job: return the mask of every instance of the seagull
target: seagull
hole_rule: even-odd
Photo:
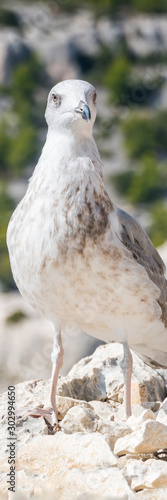
[[[48,126],[48,132],[42,152],[29,183],[26,194],[15,210],[9,222],[7,233],[7,242],[12,272],[19,291],[26,300],[52,323],[53,331],[52,374],[49,407],[26,408],[26,413],[35,417],[43,416],[48,425],[56,429],[58,425],[56,405],[56,389],[59,373],[63,363],[63,350],[61,334],[64,329],[78,329],[106,342],[118,341],[123,344],[123,359],[121,363],[124,377],[124,400],[126,417],[131,416],[131,387],[132,361],[131,348],[148,365],[155,368],[167,366],[167,283],[165,277],[165,266],[159,254],[140,224],[128,214],[115,206],[108,195],[104,185],[102,162],[92,133],[96,115],[96,90],[92,85],[84,81],[71,79],[59,83],[53,87],[49,93],[45,115]]]

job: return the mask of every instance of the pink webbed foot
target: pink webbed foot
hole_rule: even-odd
[[[55,431],[60,429],[59,423],[58,421],[56,412],[53,407],[49,407],[45,408],[41,405],[33,408],[23,408],[17,411],[17,415],[16,413],[17,418],[21,417],[22,418],[29,416],[31,416],[35,418],[43,417],[47,425],[49,430]]]

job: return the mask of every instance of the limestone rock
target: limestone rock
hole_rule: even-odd
[[[90,401],[95,399],[102,400],[109,398],[119,401],[119,393],[123,386],[123,376],[122,371],[119,365],[122,358],[122,346],[117,343],[111,343],[105,345],[99,346],[92,355],[81,360],[72,368],[67,376],[60,379],[59,383],[58,392],[61,396],[65,396]],[[165,396],[165,383],[163,379],[156,371],[145,365],[134,353],[133,355],[132,397],[132,403],[145,403],[148,401],[162,401]]]
[[[31,407],[37,406],[43,403],[45,405],[49,404],[50,380],[35,380],[37,381],[32,381],[21,383],[16,386],[16,392],[17,408],[20,409],[28,406]],[[93,408],[90,403],[84,401],[66,397],[64,397],[57,395],[56,398],[56,404],[58,412],[58,417],[60,417],[60,421],[65,416],[69,409],[75,406],[80,405],[83,403],[85,407],[89,408],[93,410]],[[1,411],[0,418],[6,413],[7,403],[7,393],[2,394],[4,395],[0,395],[0,399]]]
[[[136,55],[145,56],[152,53],[159,53],[166,50],[167,44],[167,38],[166,34],[167,26],[167,20],[166,16],[156,16],[156,19],[154,16],[144,15],[143,14],[134,16],[129,23],[129,19],[125,19],[123,27],[126,39],[128,46]]]
[[[97,418],[98,418],[94,411],[93,411],[88,408],[84,407],[84,405],[79,405],[81,406],[74,406],[69,410],[64,418],[61,423],[61,429],[66,433],[71,434],[75,432],[88,432],[86,433],[95,432],[97,429]]]
[[[167,446],[167,426],[157,421],[151,420],[146,420],[140,428],[132,432],[131,434],[117,440],[114,450],[115,454],[119,455],[123,455],[127,453],[133,453],[131,454],[138,453],[149,453],[157,451],[161,449],[165,449]]]
[[[129,426],[124,422],[116,422],[100,420],[97,423],[97,430],[103,434],[112,451],[114,450],[114,446],[116,442],[119,438],[123,437],[128,434],[132,432]]]
[[[0,37],[0,82],[4,84],[8,82],[11,76],[12,71],[17,64],[23,62],[28,54],[29,50],[25,43],[24,39],[13,29],[10,30],[1,28]]]
[[[65,417],[65,416],[69,410],[75,406],[79,406],[84,405],[84,408],[89,408],[90,410],[94,409],[92,407],[92,401],[91,404],[90,404],[84,401],[75,399],[74,398],[62,397],[58,395],[56,397],[56,404],[59,416],[61,417]]]
[[[132,414],[129,418],[131,419],[126,422],[131,428],[135,427],[135,421],[136,421],[141,424],[142,416],[143,412],[146,410],[152,411],[154,416],[154,412],[159,410],[160,404],[160,402],[146,402],[148,403],[143,403],[143,405],[137,404],[133,404],[132,407]],[[119,405],[117,404],[115,408],[112,408],[111,416],[109,418],[112,420],[119,422],[125,420],[125,412],[124,405]],[[114,402],[110,400],[110,404]],[[144,418],[143,421],[145,420]]]
[[[91,433],[86,435],[82,433],[75,433],[72,435],[65,434],[61,431],[52,436],[38,435],[34,436],[33,441],[27,442],[17,451],[17,478],[18,490],[31,497],[36,494],[41,495],[43,490],[51,498],[51,492],[54,491],[56,498],[61,498],[61,500],[76,499],[76,491],[78,495],[87,493],[91,494],[100,495],[104,498],[108,496],[108,492],[112,492],[113,497],[118,499],[129,499],[132,493],[130,488],[121,473],[116,467],[117,460],[111,451],[108,445],[100,433]],[[6,475],[8,468],[7,460],[1,459],[0,464],[0,468],[4,475],[1,482],[1,493],[6,492]]]
[[[39,483],[40,472],[38,474],[38,478],[32,478],[32,474],[28,475],[28,484],[25,483],[25,476],[18,473],[18,482],[22,491],[31,492],[31,496],[33,500],[46,500],[47,497],[50,500],[92,500],[97,497],[100,500],[130,500],[134,498],[133,493],[119,470],[114,467],[108,468],[107,467],[103,469],[99,468],[95,468],[91,470],[83,470],[76,468],[65,471],[62,469],[56,472],[52,471],[53,479],[49,481],[50,485],[46,488],[46,480]],[[45,495],[41,495],[39,489],[44,486]],[[23,497],[26,500],[29,498],[27,494],[27,498]],[[109,492],[111,492],[110,496],[108,498]]]
[[[167,496],[167,489],[165,488],[158,488],[160,489],[148,490],[144,490],[136,494],[135,499],[138,500],[166,500]]]
[[[117,458],[114,456],[109,447],[103,438],[99,433],[91,433],[87,435],[80,433],[76,433],[72,435],[65,434],[61,431],[52,436],[38,436],[34,441],[33,455],[32,452],[32,443],[23,446],[18,455],[18,471],[24,467],[24,471],[33,469],[34,472],[40,470],[47,471],[48,477],[51,477],[53,472],[53,463],[54,465],[54,471],[58,470],[62,467],[65,471],[68,467],[71,468],[91,469],[94,467],[110,467],[117,464]],[[44,453],[40,454],[40,449],[42,449]]]
[[[105,419],[109,419],[112,415],[112,410],[111,405],[107,402],[104,401],[104,402],[96,400],[89,402],[89,405],[95,412],[98,417],[104,420]]]
[[[156,420],[166,425],[167,427],[167,414],[163,409],[163,408],[159,410],[157,415]]]
[[[150,420],[155,420],[156,418],[156,417],[152,410],[148,409],[144,409],[138,417],[132,413],[132,414],[127,420],[127,424],[133,429],[135,429],[141,426],[141,424],[147,420],[152,419]]]
[[[167,415],[167,396],[162,403],[161,402],[160,408],[161,410],[162,408]]]
[[[150,489],[151,488],[167,488],[167,463],[162,460],[158,460],[150,459],[144,462],[141,460],[129,460],[126,466],[124,467],[123,472],[124,476],[133,489],[136,491],[146,488]]]

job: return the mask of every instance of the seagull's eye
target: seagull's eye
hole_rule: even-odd
[[[93,99],[93,103],[95,106],[96,103],[97,95],[95,91],[93,94],[92,101]]]
[[[52,95],[52,99],[53,101],[57,106],[60,105],[61,99],[59,95],[53,93]]]

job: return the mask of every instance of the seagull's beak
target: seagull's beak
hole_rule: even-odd
[[[79,105],[75,110],[76,113],[80,113],[83,119],[87,121],[89,121],[91,118],[91,113],[89,107],[84,101],[80,101],[79,104]]]

